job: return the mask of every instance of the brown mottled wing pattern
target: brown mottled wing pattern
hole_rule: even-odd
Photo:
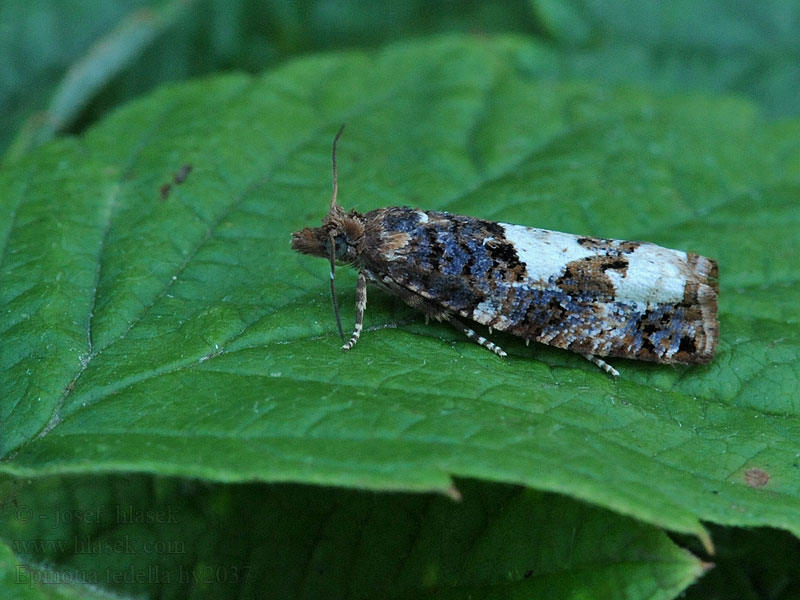
[[[395,207],[365,213],[367,249],[361,267],[368,277],[429,315],[455,314],[521,337],[585,354],[624,357],[671,363],[708,363],[714,355],[718,334],[717,311],[717,264],[704,256],[666,249],[652,244],[583,237],[438,212]]]

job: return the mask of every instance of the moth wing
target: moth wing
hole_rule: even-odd
[[[429,212],[426,221],[411,235],[402,233],[380,283],[411,305],[434,317],[452,313],[513,335],[586,354],[629,357],[662,362],[708,363],[715,351],[718,332],[716,301],[716,262],[698,255],[672,250],[652,244],[576,236],[570,234]]]

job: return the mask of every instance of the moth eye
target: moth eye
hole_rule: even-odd
[[[334,250],[334,254],[337,259],[342,259],[347,255],[348,247],[347,239],[345,234],[338,234],[333,237]],[[326,255],[331,253],[331,243],[330,238],[326,238],[323,243]]]
[[[336,258],[340,259],[344,259],[347,255],[348,251],[348,245],[346,236],[343,234],[335,236],[334,240],[335,242],[335,254]]]

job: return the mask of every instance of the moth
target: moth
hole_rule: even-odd
[[[333,190],[329,211],[318,228],[305,228],[292,234],[292,249],[301,253],[328,259],[330,266],[330,291],[343,351],[351,349],[361,336],[369,282],[400,298],[426,316],[452,324],[469,338],[502,357],[507,353],[472,329],[472,322],[503,332],[580,354],[616,378],[620,373],[600,357],[618,357],[666,363],[705,364],[711,361],[716,351],[719,329],[717,317],[718,267],[716,261],[697,254],[669,249],[651,243],[582,236],[435,211],[420,210],[402,206],[377,209],[364,213],[344,211],[337,201],[336,147],[344,125],[334,138],[332,150]],[[335,265],[352,265],[357,271],[355,330],[346,343],[335,295]]]

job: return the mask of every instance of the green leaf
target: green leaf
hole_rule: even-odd
[[[359,0],[132,0],[117,3],[100,0],[0,2],[0,22],[14,25],[0,29],[0,153],[11,159],[77,117],[70,131],[80,131],[124,102],[144,94],[165,83],[224,70],[255,72],[302,54],[345,47],[372,48],[393,40],[408,40],[435,32],[475,32],[486,37],[501,32],[518,32],[548,42],[537,72],[540,77],[559,80],[588,79],[608,84],[639,82],[667,91],[701,89],[741,94],[753,99],[773,115],[800,115],[796,85],[800,53],[796,31],[800,15],[797,3],[785,0],[742,3],[737,0],[698,0],[648,3],[619,0],[592,1],[534,0],[429,3],[424,0],[363,2]]]
[[[698,89],[722,91],[744,95],[759,103],[767,113],[775,116],[798,115],[799,109],[795,83],[800,75],[800,45],[796,31],[800,16],[800,5],[792,1],[739,2],[727,0],[675,0],[668,3],[640,2],[633,0],[529,0],[545,32],[554,38],[556,66],[541,72],[560,78],[576,77],[611,83],[645,82],[663,90]]]
[[[185,3],[178,0],[173,1],[155,10],[142,10],[126,15],[116,27],[97,40],[82,58],[71,66],[63,78],[54,89],[46,110],[42,113],[30,116],[9,150],[5,159],[14,159],[26,151],[49,140],[69,126],[99,90],[134,61],[141,52],[159,35],[181,16]],[[66,6],[55,7],[61,12],[56,13],[59,21],[63,12],[71,12]],[[90,20],[98,24],[98,15],[94,14]],[[46,19],[34,20],[42,30],[41,25]],[[87,21],[79,21],[83,26]]]
[[[704,96],[662,97],[641,89],[544,82],[533,76],[543,48],[517,38],[477,39],[457,36],[391,46],[377,54],[337,53],[298,60],[261,77],[224,76],[165,89],[119,111],[84,136],[48,145],[0,173],[0,284],[2,472],[28,476],[119,471],[202,477],[219,481],[299,482],[385,490],[435,490],[453,495],[453,476],[515,483],[568,495],[671,530],[708,538],[700,520],[733,525],[778,527],[800,534],[798,371],[797,201],[800,149],[797,121],[766,124],[748,102]],[[371,289],[364,337],[350,353],[340,353],[329,300],[326,263],[290,252],[289,234],[322,218],[330,195],[330,142],[341,121],[349,123],[339,153],[340,202],[361,211],[404,203],[576,233],[650,241],[715,257],[721,264],[721,347],[708,367],[678,367],[615,360],[623,378],[616,383],[579,356],[497,335],[510,357],[503,361],[442,325],[428,324],[397,300]],[[345,321],[351,323],[353,274],[340,269],[337,283]],[[183,183],[174,180],[185,164],[193,167]]]
[[[118,3],[105,0],[30,0],[0,3],[0,22],[10,25],[0,29],[0,155],[9,161],[61,131],[80,131],[118,105],[149,92],[162,84],[223,70],[256,72],[300,54],[346,47],[374,47],[391,40],[408,39],[435,31],[474,31],[478,23],[481,32],[535,30],[529,7],[524,0],[513,2],[443,3],[433,6],[425,0],[414,0],[401,3],[385,0],[366,3],[358,0],[131,0]]]
[[[102,477],[38,478],[32,483],[2,481],[0,492],[16,500],[4,513],[0,530],[18,556],[4,557],[5,565],[40,580],[84,576],[88,584],[125,593],[126,597],[259,598],[421,598],[498,597],[672,598],[701,575],[707,566],[679,547],[658,529],[567,498],[524,490],[518,487],[459,482],[465,496],[458,502],[432,494],[375,494],[313,486],[217,485],[135,476],[127,478]]]
[[[48,139],[57,131],[67,127],[106,82],[125,68],[150,41],[176,20],[187,3],[182,0],[131,0],[119,3],[94,0],[62,0],[56,3],[39,0],[25,2],[5,2],[0,5],[0,22],[8,25],[0,30],[0,153],[9,159]],[[149,72],[167,78],[168,68],[154,69],[151,60],[148,65]],[[174,66],[177,61],[174,52],[162,52]],[[128,78],[119,88],[130,89],[131,82]],[[171,39],[174,50],[176,36],[174,31]],[[6,147],[13,142],[12,148],[6,153]]]

